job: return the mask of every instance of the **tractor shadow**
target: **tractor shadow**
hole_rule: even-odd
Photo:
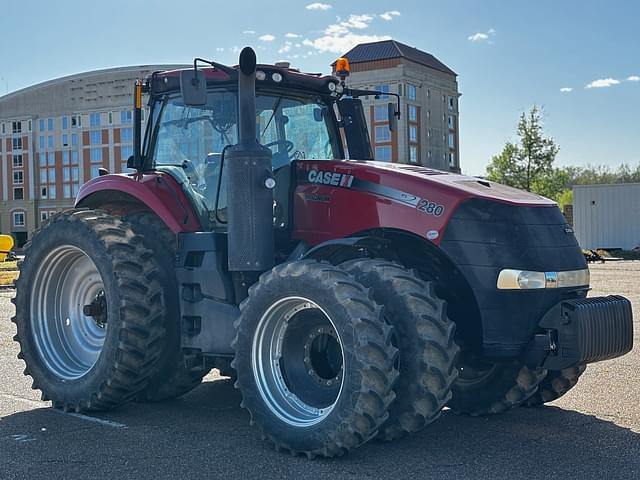
[[[612,422],[589,415],[553,406],[531,409],[519,408],[501,415],[477,418],[453,415],[448,409],[434,424],[421,432],[393,442],[372,441],[342,458],[309,460],[276,452],[268,443],[261,440],[257,429],[249,426],[249,415],[239,407],[240,397],[229,379],[220,378],[207,381],[182,399],[154,404],[129,404],[115,411],[94,415],[100,418],[128,425],[126,429],[111,428],[69,417],[46,408],[30,410],[9,415],[0,420],[0,448],[11,472],[30,461],[28,452],[33,448],[39,461],[50,461],[48,450],[72,440],[77,448],[69,457],[70,465],[78,468],[73,459],[88,455],[92,462],[105,462],[112,476],[122,472],[126,477],[138,470],[142,473],[160,469],[168,479],[173,475],[203,477],[214,468],[222,478],[255,478],[257,471],[261,478],[281,477],[302,478],[465,478],[640,478],[640,434]],[[106,458],[95,456],[96,441],[110,453]],[[35,441],[21,443],[16,435],[30,435]],[[79,470],[66,470],[66,464],[60,467],[71,479]],[[176,451],[185,452],[199,461],[188,461]],[[42,425],[50,426],[45,436],[39,432]],[[128,458],[125,469],[120,465],[123,458]]]

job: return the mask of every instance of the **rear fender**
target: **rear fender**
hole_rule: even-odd
[[[152,173],[140,173],[125,175],[106,175],[95,178],[84,184],[80,190],[75,203],[75,207],[100,208],[113,209],[114,205],[123,213],[145,209],[152,211],[164,222],[173,233],[193,232],[202,230],[199,220],[190,202],[179,184],[170,175],[159,172]]]

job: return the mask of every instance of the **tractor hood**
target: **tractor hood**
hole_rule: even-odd
[[[447,211],[455,208],[459,202],[471,198],[478,198],[507,204],[548,207],[554,206],[555,202],[538,195],[479,178],[446,172],[421,166],[369,161],[314,161],[306,160],[298,162],[298,178],[300,182],[366,191],[398,201],[417,205],[424,198],[438,200]]]

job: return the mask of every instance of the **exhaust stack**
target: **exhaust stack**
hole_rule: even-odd
[[[273,193],[272,153],[260,144],[257,135],[255,88],[256,55],[253,49],[245,47],[240,54],[238,76],[239,143],[225,150],[224,171],[227,178],[228,266],[230,271],[265,271],[271,268],[274,262]]]

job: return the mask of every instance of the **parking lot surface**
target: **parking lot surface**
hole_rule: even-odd
[[[446,410],[439,420],[420,433],[392,443],[371,442],[342,458],[309,461],[274,451],[271,445],[261,440],[257,429],[249,426],[249,415],[239,407],[240,396],[228,379],[210,375],[204,384],[179,400],[158,404],[130,404],[111,412],[86,415],[68,414],[50,408],[49,402],[40,402],[40,392],[31,389],[31,378],[23,376],[24,363],[16,358],[17,346],[12,340],[16,328],[9,320],[13,313],[10,290],[0,291],[0,479],[150,478],[159,479],[190,478],[294,478],[298,479],[413,478],[453,479],[470,478],[538,478],[585,479],[640,478],[640,262],[620,262],[592,266],[592,295],[623,294],[632,300],[635,313],[635,350],[623,357],[589,366],[578,385],[564,397],[546,407],[533,409],[520,408],[494,417],[474,418],[454,415]]]

